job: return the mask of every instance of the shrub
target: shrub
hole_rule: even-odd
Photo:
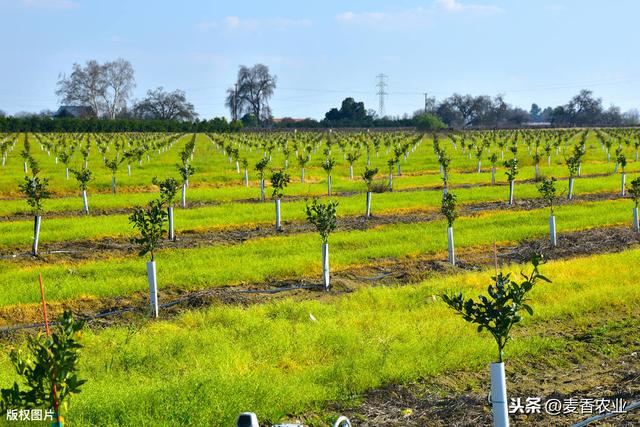
[[[284,194],[284,190],[287,186],[290,181],[290,176],[285,172],[281,170],[273,172],[271,176],[271,184],[273,188],[273,198],[280,199]]]
[[[556,180],[553,176],[550,178],[544,178],[542,182],[538,184],[537,188],[546,204],[550,209],[552,216],[554,212],[554,202],[556,198],[556,194],[557,192],[555,184]]]
[[[138,206],[134,208],[134,212],[130,215],[129,220],[133,227],[140,231],[140,237],[135,237],[130,240],[140,246],[139,256],[143,256],[149,252],[151,256],[151,261],[154,261],[154,252],[163,236],[165,232],[164,223],[167,220],[168,214],[163,208],[163,201],[158,199],[151,201],[146,209]]]
[[[456,199],[457,197],[449,192],[448,192],[443,196],[441,208],[441,213],[446,217],[449,227],[452,227],[455,220],[458,216],[456,209]]]

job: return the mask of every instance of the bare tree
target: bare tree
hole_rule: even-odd
[[[269,119],[271,115],[271,110],[268,104],[268,100],[273,94],[276,87],[277,77],[270,74],[268,67],[262,64],[257,64],[252,67],[241,66],[238,72],[237,81],[237,91],[231,87],[227,92],[226,104],[236,116],[243,113],[250,113],[256,117],[261,122]]]
[[[134,115],[141,118],[150,118],[168,120],[183,120],[192,121],[198,116],[193,105],[186,100],[185,92],[180,90],[175,90],[172,92],[165,92],[161,86],[156,89],[147,91],[147,97],[134,105]]]
[[[60,97],[63,103],[74,105],[80,104],[92,107],[94,111],[97,115],[101,115],[105,110],[102,96],[106,89],[106,86],[101,65],[96,60],[89,60],[83,68],[77,63],[73,63],[73,70],[70,76],[62,75],[57,83],[58,87],[55,94]]]
[[[129,61],[120,58],[116,60],[108,62],[103,65],[103,72],[105,83],[105,89],[102,95],[105,102],[107,116],[113,120],[121,110],[126,107],[127,102],[131,95],[133,88],[136,87],[133,67]]]
[[[126,104],[135,85],[134,71],[131,63],[123,59],[118,59],[101,65],[95,60],[88,60],[83,68],[75,62],[72,73],[68,76],[62,75],[57,84],[56,95],[60,97],[63,103],[74,105],[86,105],[92,107],[96,115],[115,118],[119,112],[126,108]]]

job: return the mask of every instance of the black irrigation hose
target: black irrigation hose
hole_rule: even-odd
[[[320,288],[322,285],[303,285],[301,286],[295,286],[272,289],[257,290],[247,289],[229,290],[228,293],[239,294],[247,294],[264,293],[273,294],[286,291],[292,291],[302,289],[311,289]],[[121,315],[127,312],[132,312],[140,310],[134,307],[126,307],[124,308],[100,313],[90,316],[84,316],[80,319],[88,322],[107,317],[117,315]],[[211,291],[203,291],[191,295],[173,300],[159,305],[160,308],[168,308],[203,296],[212,295]],[[45,323],[35,323],[31,324],[15,325],[0,328],[0,335],[6,335],[20,330],[24,330],[40,328],[44,328]],[[49,322],[50,327],[60,324],[60,322]]]
[[[640,401],[637,401],[629,405],[624,408],[624,412],[618,413],[619,412],[614,413],[612,412],[601,414],[594,416],[572,425],[571,427],[583,427],[588,425],[596,421],[620,415],[624,415],[628,413],[632,410],[640,408]]]

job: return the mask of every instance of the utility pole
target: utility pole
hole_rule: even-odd
[[[425,91],[424,96],[424,114],[427,114],[428,96],[428,95]]]
[[[377,80],[376,86],[378,89],[377,95],[379,96],[379,109],[378,113],[380,118],[384,117],[385,115],[384,99],[388,94],[386,91],[387,84],[386,80],[389,77],[381,72],[380,74],[376,76]]]

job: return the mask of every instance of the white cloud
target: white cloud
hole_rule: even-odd
[[[464,4],[457,0],[435,0],[436,6],[442,10],[453,13],[465,13],[488,14],[492,14],[501,13],[504,11],[496,5],[476,4]]]
[[[408,27],[425,26],[430,24],[433,13],[428,9],[420,7],[414,9],[389,12],[357,12],[349,11],[336,15],[334,19],[343,24],[351,24],[371,26],[388,29],[400,29]]]
[[[343,24],[373,26],[386,29],[397,29],[423,27],[430,25],[437,13],[488,15],[503,13],[504,11],[496,5],[484,4],[464,4],[457,0],[434,0],[431,6],[400,10],[394,10],[386,12],[360,12],[346,11],[335,16],[336,21]]]
[[[197,24],[197,28],[202,29],[209,29],[211,28],[234,31],[246,31],[251,32],[261,30],[285,30],[293,28],[303,28],[310,27],[313,23],[308,19],[293,19],[280,17],[263,19],[249,18],[242,18],[235,16],[228,16],[220,20],[206,21]]]
[[[22,0],[22,4],[27,7],[31,8],[48,9],[72,9],[76,8],[80,6],[80,4],[74,1],[70,0]]]

